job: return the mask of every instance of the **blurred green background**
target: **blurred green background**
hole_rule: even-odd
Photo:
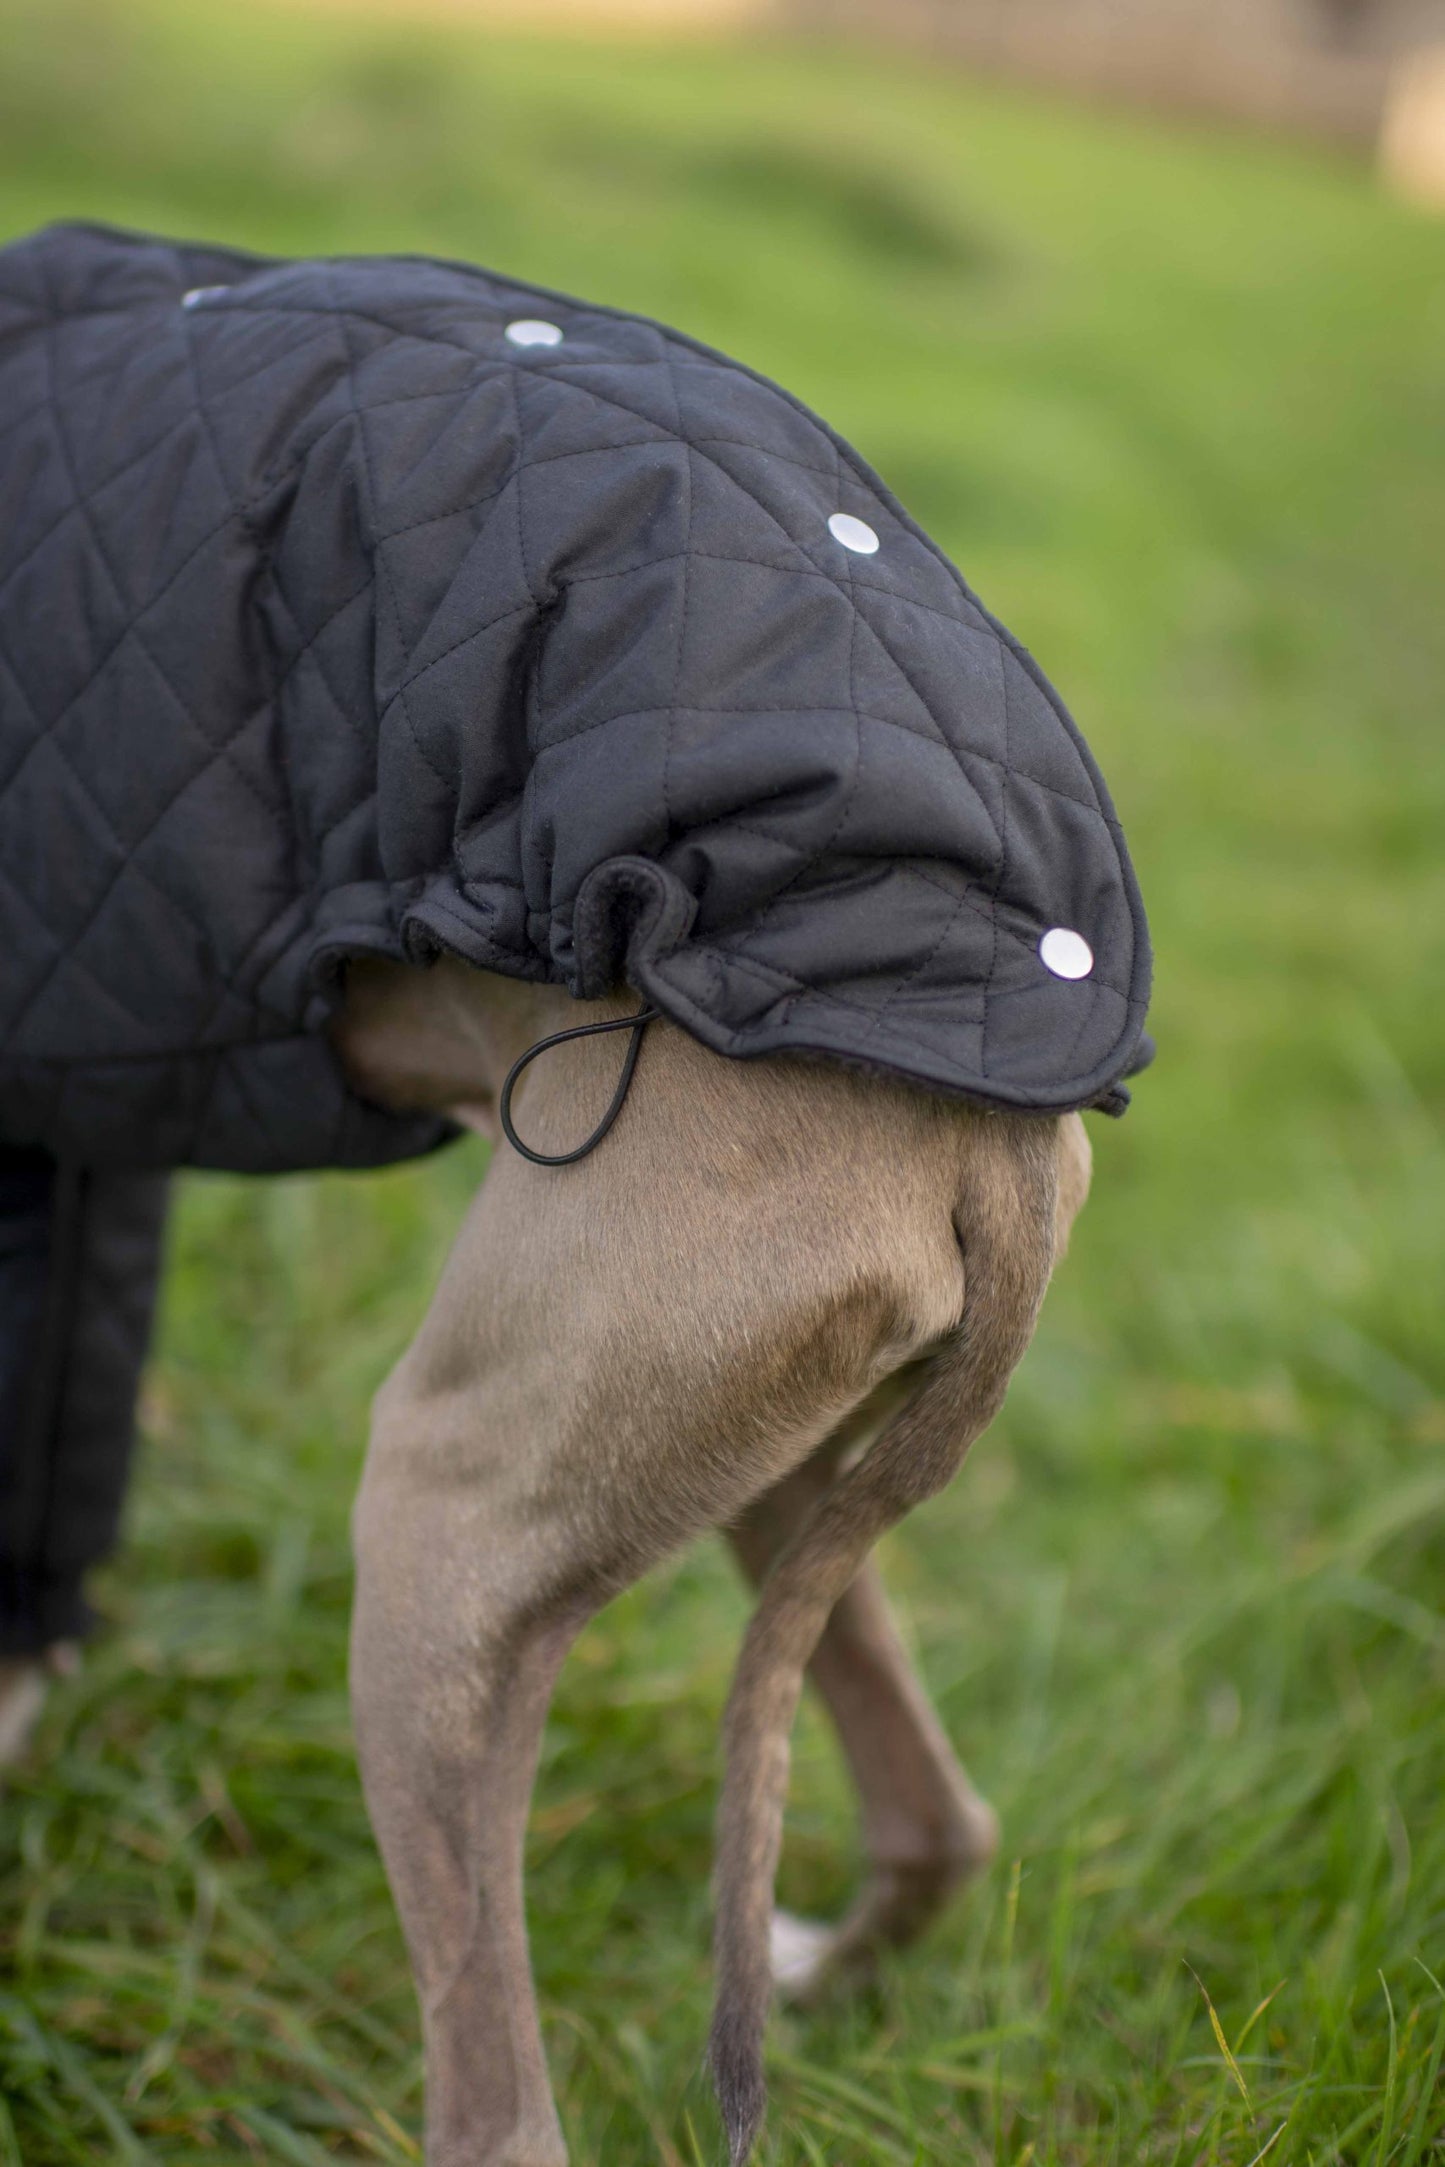
[[[1119,800],[1155,928],[1159,1058],[1123,1124],[1095,1123],[1096,1189],[1006,1412],[953,1492],[889,1542],[885,1564],[943,1716],[1005,1820],[1000,1866],[863,2001],[775,2023],[770,2163],[1422,2163],[1445,2158],[1445,1608],[1444,1145],[1445,229],[1387,204],[1364,171],[1320,153],[1065,106],[885,54],[798,42],[649,44],[487,37],[473,26],[156,1],[0,0],[0,235],[73,214],[286,252],[434,250],[665,318],[783,380],[857,443],[1066,690]],[[411,1987],[354,1776],[344,1690],[347,1513],[371,1390],[412,1329],[483,1156],[469,1145],[432,1164],[371,1178],[185,1184],[129,1546],[100,1591],[114,1626],[52,1708],[35,1763],[0,1804],[0,2162],[417,2159],[420,2078]],[[699,2057],[708,2008],[707,1887],[718,1717],[745,1605],[710,1545],[616,1604],[570,1661],[545,1749],[529,1891],[549,2042],[575,2161],[687,2167],[720,2157]],[[802,1726],[782,1890],[795,1908],[841,1905],[858,1866],[849,1799],[822,1722]]]

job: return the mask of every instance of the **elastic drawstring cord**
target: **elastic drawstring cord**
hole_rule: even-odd
[[[637,1064],[645,1026],[660,1015],[658,1008],[648,1006],[631,1015],[562,1030],[536,1043],[519,1057],[509,1071],[502,1088],[499,1107],[500,1121],[506,1139],[522,1157],[539,1166],[556,1167],[571,1164],[585,1157],[606,1137],[621,1111]],[[614,1096],[599,1125],[577,1149],[559,1154],[546,1154],[533,1150],[519,1138],[511,1119],[512,1092],[526,1067],[542,1053],[567,1041],[621,1030],[633,1033]]]

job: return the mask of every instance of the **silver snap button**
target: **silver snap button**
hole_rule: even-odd
[[[187,291],[182,298],[181,306],[188,310],[199,306],[208,300],[224,294],[229,290],[227,286],[218,284],[199,287]]]
[[[509,323],[505,329],[505,335],[509,342],[520,347],[553,347],[562,343],[563,333],[559,327],[545,320],[531,319],[521,319]]]
[[[1094,959],[1090,946],[1078,932],[1064,927],[1053,927],[1044,933],[1039,943],[1039,955],[1046,968],[1055,976],[1068,980],[1079,980],[1088,976],[1093,969]]]
[[[830,516],[827,523],[830,534],[843,546],[853,552],[868,555],[876,553],[880,546],[878,534],[868,524],[850,514],[839,512]]]

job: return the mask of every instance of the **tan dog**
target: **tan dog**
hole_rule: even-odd
[[[917,1935],[954,1887],[993,1856],[995,1819],[957,1762],[902,1649],[868,1553],[884,1529],[946,1482],[998,1407],[1089,1182],[1090,1152],[1082,1121],[983,1111],[843,1067],[793,1059],[729,1062],[658,1020],[618,1125],[595,1152],[568,1167],[538,1167],[500,1145],[415,1340],[379,1394],[357,1516],[353,1694],[365,1790],[412,1955],[426,2029],[429,2167],[566,2167],[531,1991],[522,1890],[523,1836],[542,1726],[556,1673],[576,1632],[606,1601],[691,1535],[722,1526],[761,1593],[728,1709],[716,1880],[718,1996],[710,2055],[735,2164],[747,2159],[763,2115],[762,2038],[773,1986],[803,1994]],[[443,1110],[492,1135],[501,1083],[517,1056],[551,1031],[633,1010],[631,998],[589,1004],[443,960],[428,972],[380,962],[353,965],[333,1039],[355,1083],[382,1104]],[[792,1724],[805,1667],[826,1701],[860,1794],[871,1878],[849,1918],[832,1930],[772,1915]],[[610,1098],[622,1058],[615,1035],[559,1046],[526,1071],[513,1107],[525,1142],[558,1153],[587,1137]],[[0,1759],[14,1756],[39,1703],[45,1665],[0,1665]]]
[[[364,1777],[414,1959],[426,2020],[432,2167],[554,2167],[563,2157],[529,1981],[519,1869],[532,1770],[556,1667],[583,1621],[673,1546],[720,1525],[763,1588],[728,1713],[717,1871],[718,2010],[711,2052],[735,2163],[746,2159],[763,2112],[762,2043],[773,1968],[803,1986],[912,1934],[994,1835],[905,1665],[866,1559],[879,1533],[947,1480],[1000,1403],[1088,1174],[1079,1121],[976,1109],[897,1081],[898,1072],[1024,1104],[1123,1106],[1118,1079],[1139,1052],[1150,969],[1142,906],[1107,792],[1053,688],[850,449],[777,388],[663,327],[456,266],[395,257],[282,263],[75,225],[15,243],[0,268],[8,427],[36,479],[14,538],[2,768],[17,895],[7,903],[0,1128],[70,1174],[140,1174],[154,1257],[161,1169],[177,1161],[265,1168],[401,1156],[431,1127],[364,1117],[316,1032],[330,960],[374,944],[415,957],[439,945],[597,991],[622,969],[701,1036],[653,1022],[620,1121],[598,1150],[555,1166],[500,1148],[416,1340],[381,1393],[356,1525],[355,1698]],[[380,1106],[455,1113],[489,1131],[513,1062],[580,1012],[568,997],[475,969],[353,963],[333,1035],[349,1076]],[[810,1662],[861,1788],[874,1878],[842,1929],[774,1932],[771,1913],[793,1711]],[[525,1071],[519,1133],[556,1154],[593,1135],[625,1056],[616,1036],[565,1044]],[[41,1678],[27,1657],[0,1685],[0,1755],[31,1716]],[[57,1315],[69,1289],[51,1204],[29,1207]],[[600,1020],[636,1015],[633,996],[590,1004]],[[65,394],[35,421],[34,382]]]
[[[474,1202],[419,1333],[378,1396],[355,1528],[358,1571],[351,1678],[365,1790],[410,1947],[425,2019],[429,2167],[563,2167],[567,2156],[547,2078],[529,1971],[522,1889],[523,1835],[542,1727],[558,1667],[580,1626],[610,1598],[691,1535],[722,1526],[762,1592],[730,1696],[717,1860],[717,2005],[710,2054],[735,2164],[747,2159],[763,2115],[762,2037],[774,1979],[802,1989],[918,1932],[951,1888],[993,1854],[995,1820],[956,1761],[904,1654],[867,1555],[883,1530],[946,1482],[999,1406],[1090,1178],[1082,1121],[982,1111],[869,1075],[805,1060],[725,1061],[658,1021],[618,1126],[593,1154],[566,1168],[537,1167],[502,1145]],[[547,1032],[635,1007],[631,999],[587,1005],[444,961],[426,973],[382,963],[353,966],[335,1042],[355,1082],[384,1104],[445,1108],[490,1133],[500,1084],[514,1058]],[[872,1878],[851,1917],[832,1933],[772,1919],[792,1720],[807,1666],[827,1703],[860,1792]],[[519,1134],[539,1151],[563,1152],[590,1133],[609,1098],[622,1059],[615,1036],[560,1046],[527,1070],[514,1106]]]

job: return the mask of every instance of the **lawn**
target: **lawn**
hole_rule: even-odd
[[[952,1493],[888,1542],[885,1564],[943,1717],[1004,1818],[999,1866],[866,2000],[775,2022],[768,2166],[1418,2166],[1445,2159],[1445,972],[1445,388],[1445,230],[1388,205],[1362,170],[1309,151],[1057,105],[889,57],[824,47],[584,46],[162,0],[0,0],[0,234],[75,213],[288,251],[414,249],[466,257],[672,320],[787,382],[855,441],[1066,689],[1120,801],[1156,932],[1158,1060],[1124,1123],[1095,1122],[1096,1190],[1005,1413]],[[418,2032],[400,1941],[358,1793],[344,1690],[348,1512],[371,1391],[413,1326],[483,1157],[470,1145],[425,1166],[362,1179],[185,1182],[128,1546],[99,1591],[110,1623],[0,1812],[0,2163],[417,2160]],[[549,2045],[577,2167],[697,2167],[720,2156],[700,2058],[709,2002],[707,1881],[719,1714],[745,1606],[719,1546],[704,1546],[613,1606],[570,1660],[549,1731],[531,1840],[530,1905]],[[841,1905],[858,1866],[850,1803],[821,1718],[801,1725],[783,1890],[795,1909]]]

